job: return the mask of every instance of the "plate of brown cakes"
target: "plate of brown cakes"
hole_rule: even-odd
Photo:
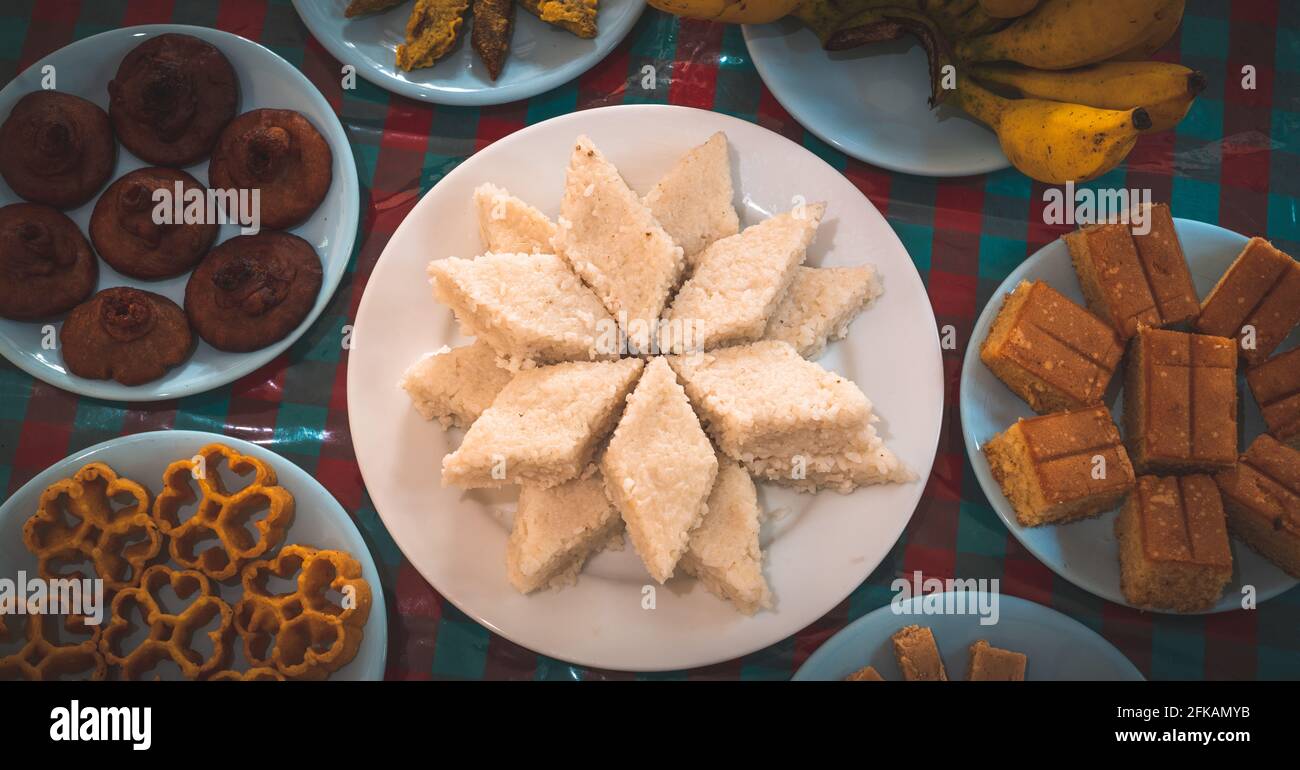
[[[441,104],[472,106],[501,104],[528,98],[563,85],[600,63],[629,33],[645,7],[644,0],[478,0],[294,0],[294,7],[313,36],[340,62],[354,68],[355,74],[386,90],[410,98]]]
[[[961,385],[962,430],[973,468],[992,506],[1022,544],[1062,577],[1106,600],[1149,611],[1199,613],[1249,608],[1294,587],[1300,577],[1300,440],[1300,263],[1262,238],[1250,238],[1209,224],[1173,218],[1167,205],[1155,205],[1125,223],[1087,225],[1038,251],[1007,278],[981,313],[965,357]]]
[[[229,33],[176,24],[118,29],[75,42],[32,65],[0,91],[0,268],[7,278],[0,288],[0,354],[38,379],[81,395],[120,401],[150,401],[183,397],[227,384],[270,362],[302,335],[327,304],[350,260],[358,219],[357,180],[350,144],[329,104],[301,73],[267,48]]]

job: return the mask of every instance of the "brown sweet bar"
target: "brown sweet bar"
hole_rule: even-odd
[[[1241,348],[1241,356],[1250,366],[1263,362],[1289,334],[1300,320],[1300,264],[1262,238],[1252,238],[1203,302],[1196,329],[1205,334],[1236,338]]]
[[[1115,523],[1115,532],[1118,540],[1122,590],[1127,600],[1137,606],[1189,611],[1208,609],[1217,602],[1232,575],[1232,561],[1224,509],[1215,481],[1205,474],[1176,477],[1143,476],[1138,479],[1136,491],[1127,501]]]
[[[844,681],[885,681],[883,677],[879,673],[873,666],[867,666],[849,674]]]
[[[1237,451],[1237,430],[1236,345],[1228,338],[1144,328],[1133,340],[1126,375],[1124,413],[1126,443],[1135,468],[1142,474],[1210,472],[1226,469],[1235,462]]]
[[[1028,657],[1024,654],[994,647],[984,640],[977,640],[969,649],[970,656],[966,681],[1024,681]]]
[[[891,638],[895,655],[906,681],[948,681],[947,675],[934,638],[930,628],[911,625],[898,630]]]
[[[1134,484],[1134,471],[1115,424],[1104,405],[1085,409],[1020,420],[985,444],[984,449],[992,473],[1015,510],[1019,523],[1024,526],[1065,523],[1095,515],[1119,505]]]
[[[1040,414],[1099,404],[1123,353],[1123,346],[1116,333],[1102,321],[1058,292],[1045,282],[1022,282],[1005,299],[980,350],[981,359],[996,376]]]
[[[1300,348],[1294,348],[1248,370],[1246,378],[1270,432],[1274,437],[1296,449],[1300,449]]]
[[[1234,467],[1214,476],[1221,492],[1229,526],[1233,534],[1263,556],[1294,577],[1300,578],[1300,453],[1265,434],[1258,437]]]

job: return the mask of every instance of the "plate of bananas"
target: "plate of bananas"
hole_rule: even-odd
[[[1177,64],[1149,59],[1178,32],[1186,0],[730,0],[649,0],[652,6],[683,16],[743,24],[746,43],[759,74],[778,101],[813,134],[851,156],[886,169],[926,176],[965,176],[1013,166],[1031,178],[1049,184],[1090,181],[1121,164],[1142,134],[1170,129],[1184,117],[1207,80],[1199,73]]]

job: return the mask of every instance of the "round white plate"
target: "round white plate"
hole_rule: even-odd
[[[1008,276],[985,307],[975,325],[962,366],[960,399],[963,433],[967,453],[985,495],[1013,535],[1041,561],[1064,579],[1104,599],[1129,606],[1120,588],[1118,547],[1113,528],[1118,509],[1091,519],[1060,526],[1022,527],[990,471],[980,446],[1020,418],[1035,416],[1029,406],[1007,388],[979,359],[979,349],[1005,297],[1021,280],[1043,280],[1081,306],[1085,304],[1065,243],[1058,239],[1034,254]],[[1241,250],[1248,239],[1239,234],[1205,223],[1175,218],[1175,226],[1200,297],[1206,296]],[[1257,602],[1266,600],[1294,587],[1298,582],[1236,539],[1231,540],[1235,577],[1210,613],[1241,609],[1243,585],[1253,585]],[[1267,429],[1243,376],[1239,375],[1239,429],[1244,447]],[[1108,405],[1122,432],[1122,373],[1117,373],[1109,392]],[[1294,346],[1300,339],[1300,330],[1283,343],[1282,350]]]
[[[104,462],[118,474],[144,485],[154,497],[160,492],[165,468],[178,459],[193,457],[203,446],[217,442],[264,461],[274,469],[278,482],[295,497],[295,516],[285,543],[348,551],[362,566],[362,575],[371,586],[373,602],[358,655],[330,678],[334,680],[380,680],[384,677],[387,646],[387,619],[384,596],[375,563],[355,524],[337,501],[316,479],[292,462],[264,448],[236,438],[198,431],[154,431],[116,438],[74,453],[37,475],[0,506],[0,578],[15,580],[20,569],[31,579],[37,577],[37,558],[23,546],[22,525],[35,513],[43,490],[55,481],[72,476],[78,469],[91,462]],[[232,607],[242,593],[241,587],[210,583]],[[236,635],[234,667],[242,670],[246,665],[241,646]],[[163,668],[162,675],[179,674],[174,668]]]
[[[812,153],[761,127],[724,115],[681,107],[642,105],[589,110],[549,120],[513,134],[468,159],[425,195],[394,234],[371,276],[358,313],[348,368],[349,416],[356,453],[368,489],[387,528],[413,565],[451,602],[478,621],[515,642],[549,656],[595,667],[628,670],[665,670],[700,666],[740,656],[785,638],[822,616],[860,584],[893,546],[919,500],[935,454],[943,404],[942,370],[935,322],[926,291],[909,256],[882,216],[851,183]],[[643,594],[653,583],[632,549],[601,553],[591,561],[575,587],[523,597],[507,583],[503,558],[517,491],[466,492],[440,486],[440,461],[461,439],[420,418],[396,383],[405,368],[422,355],[445,345],[462,345],[451,311],[432,300],[424,268],[432,258],[474,255],[482,251],[470,197],[477,184],[494,182],[555,217],[574,137],[587,133],[637,190],[644,192],[685,152],[721,129],[731,144],[739,210],[746,225],[792,207],[795,196],[830,204],[809,256],[810,265],[876,264],[883,279],[884,295],[856,321],[847,340],[833,345],[819,363],[856,381],[876,406],[886,443],[920,476],[915,482],[862,489],[846,497],[829,491],[812,497],[777,488],[762,489],[764,509],[775,513],[762,532],[768,555],[766,571],[777,601],[776,610],[747,618],[694,583],[678,578],[655,590],[654,609],[643,609]]]
[[[509,54],[498,80],[494,82],[468,42],[473,23],[472,15],[466,20],[461,39],[451,53],[431,67],[405,72],[395,65],[395,50],[405,39],[405,29],[412,7],[410,1],[381,13],[350,19],[342,15],[348,0],[294,0],[293,5],[309,30],[337,60],[354,66],[358,74],[381,88],[406,97],[447,105],[477,106],[501,104],[528,98],[567,83],[599,63],[627,35],[645,7],[645,0],[602,0],[599,7],[597,37],[584,40],[564,30],[545,23],[521,7],[517,7]]]
[[[191,357],[159,379],[139,386],[125,386],[111,380],[90,380],[67,373],[58,350],[43,347],[47,324],[57,329],[62,321],[22,322],[0,319],[0,354],[33,376],[72,393],[108,400],[138,402],[179,398],[226,385],[268,363],[298,339],[322,312],[339,283],[350,258],[358,224],[359,194],[355,163],[348,138],[329,103],[302,73],[269,49],[241,37],[213,29],[180,25],[149,25],[109,31],[70,44],[30,66],[0,92],[0,116],[7,117],[14,104],[25,94],[40,89],[45,66],[55,67],[57,89],[86,99],[108,110],[107,86],[127,52],[151,37],[167,33],[187,34],[207,41],[219,49],[233,65],[241,86],[238,113],[260,108],[285,108],[303,113],[327,140],[333,153],[333,183],[324,201],[308,220],[289,231],[310,242],[321,259],[324,272],[323,286],[311,311],[299,326],[282,340],[256,351],[244,353],[221,352],[199,339]],[[163,295],[182,305],[188,274],[152,282],[123,276],[100,259],[98,290],[127,284]],[[119,144],[117,162],[109,183],[146,164]],[[80,207],[65,211],[88,237],[88,223],[99,195]],[[203,184],[207,184],[207,159],[183,169]],[[22,201],[0,178],[0,206]],[[216,244],[239,234],[236,224],[221,225]]]
[[[851,623],[815,651],[793,677],[794,681],[840,681],[856,670],[871,664],[887,681],[902,681],[889,638],[904,626],[915,624],[931,628],[950,682],[966,679],[970,645],[981,639],[994,646],[1027,655],[1025,681],[1141,681],[1145,678],[1117,648],[1086,626],[1054,610],[1026,600],[1003,594],[997,596],[998,610],[996,622],[983,626],[979,614],[922,614],[927,603],[957,595],[963,602],[975,602],[954,607],[984,606],[989,594],[967,595],[944,594],[940,597],[916,597],[880,608]]]
[[[744,26],[743,35],[758,73],[775,98],[796,120],[819,138],[852,157],[885,169],[924,176],[953,177],[991,172],[1010,166],[994,133],[954,107],[945,105],[933,111],[927,101],[930,91],[928,59],[924,50],[912,37],[833,53],[823,50],[817,36],[798,20],[787,18],[771,24]]]

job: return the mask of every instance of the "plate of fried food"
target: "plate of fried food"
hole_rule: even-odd
[[[901,596],[848,625],[814,652],[794,676],[794,681],[1141,681],[1145,678],[1119,650],[1087,626],[1054,610],[1017,597],[981,591],[952,591]]]
[[[297,339],[324,309],[351,257],[359,210],[355,165],[347,137],[327,101],[298,70],[264,47],[230,33],[176,24],[118,29],[78,41],[33,64],[0,91],[0,256],[7,278],[0,286],[0,353],[36,378],[75,393],[119,402],[181,398],[232,382],[275,358]]]
[[[0,680],[84,679],[250,681],[383,679],[387,646],[386,610],[377,569],[356,526],[332,495],[304,470],[270,451],[239,439],[193,431],[155,431],[114,439],[75,453],[37,475],[0,506],[0,577],[7,585],[0,608]]]
[[[920,276],[898,239],[867,198],[830,166],[780,135],[736,118],[681,107],[642,105],[589,110],[540,123],[493,144],[440,181],[407,216],[379,260],[360,307],[348,363],[349,416],[359,463],[377,509],[403,552],[440,593],[480,623],[531,650],[580,664],[622,670],[669,670],[705,665],[747,654],[793,634],[843,600],[884,559],[916,507],[933,461],[943,405],[942,370],[934,319]],[[517,158],[533,159],[522,174]]]
[[[1294,587],[1300,577],[1300,353],[1300,264],[1262,238],[1249,238],[1205,223],[1173,218],[1168,205],[1146,204],[1099,224],[1086,225],[1033,254],[1002,284],[977,321],[964,362],[961,386],[963,433],[971,463],[990,503],[1020,542],[1060,576],[1107,600],[1150,611],[1200,613],[1248,608]]]
[[[645,7],[644,0],[519,0],[489,0],[294,0],[294,7],[310,31],[334,57],[377,86],[406,97],[441,104],[471,106],[500,104],[528,98],[571,81],[598,63],[625,38]]]

